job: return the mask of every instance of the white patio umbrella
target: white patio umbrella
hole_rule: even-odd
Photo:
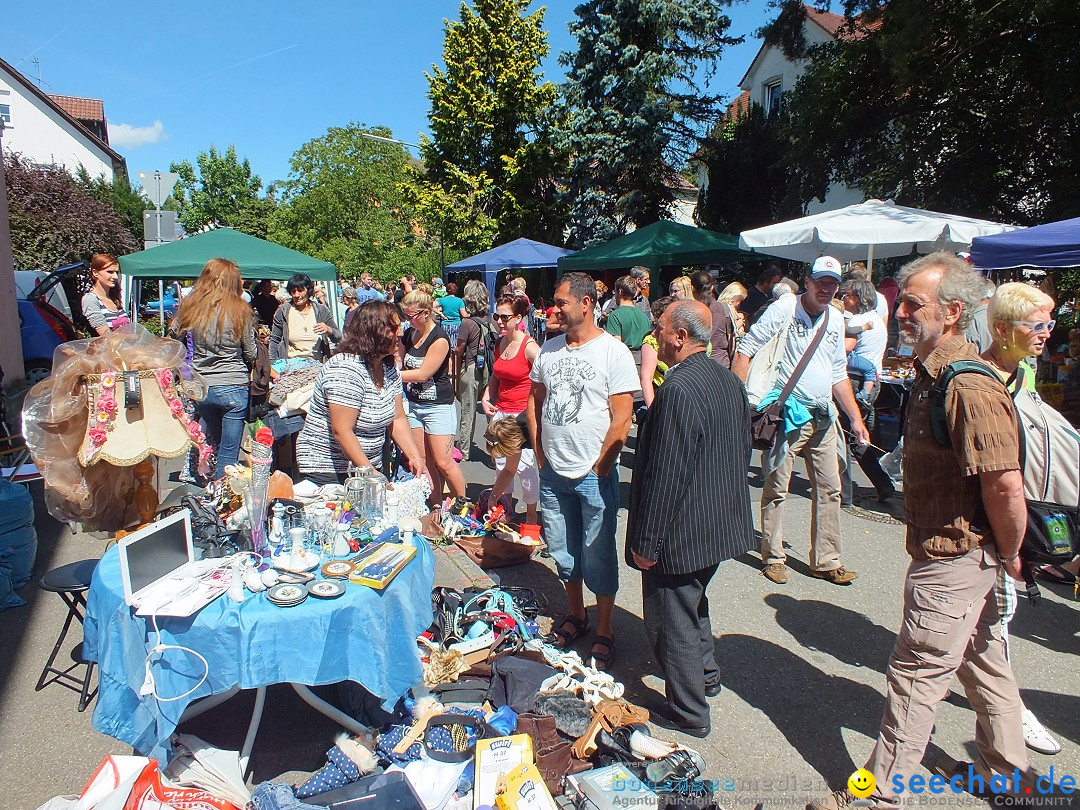
[[[852,206],[741,232],[740,247],[776,257],[809,263],[822,255],[830,255],[843,262],[866,260],[871,270],[874,258],[906,256],[912,252],[929,253],[938,250],[961,251],[969,249],[973,238],[1015,230],[1017,226],[895,205],[892,201],[869,200]]]

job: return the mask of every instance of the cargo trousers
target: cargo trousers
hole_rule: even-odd
[[[973,770],[985,778],[995,774],[1011,776],[1019,768],[1022,784],[1030,769],[1022,729],[1022,703],[1010,663],[994,590],[999,564],[991,543],[960,556],[941,560],[912,560],[905,581],[902,624],[887,669],[887,697],[878,739],[865,767],[873,773],[878,786],[875,796],[881,804],[898,804],[912,795],[892,793],[893,776],[901,776],[905,787],[911,776],[917,773],[932,732],[937,704],[947,695],[954,674],[958,679],[977,718],[975,741],[980,755]]]

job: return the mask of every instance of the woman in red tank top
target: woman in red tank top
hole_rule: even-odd
[[[491,421],[504,418],[516,419],[520,422],[527,438],[528,433],[524,416],[531,388],[531,368],[539,352],[539,344],[518,328],[528,313],[529,305],[524,298],[505,295],[499,298],[493,319],[500,335],[496,348],[491,377],[482,399],[482,409]],[[490,496],[490,506],[512,489],[515,475],[520,479],[529,523],[537,524],[537,505],[539,497],[539,478],[531,445],[527,442],[519,454],[495,459],[498,472]]]

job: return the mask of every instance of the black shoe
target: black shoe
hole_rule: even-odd
[[[709,698],[714,698],[721,694],[723,687],[721,683],[718,681],[712,684],[706,684],[705,689],[705,695]]]
[[[683,726],[669,716],[656,710],[650,710],[650,722],[654,725],[663,729],[677,731],[684,734],[698,738],[705,738],[709,736],[711,732],[711,725],[700,727]]]

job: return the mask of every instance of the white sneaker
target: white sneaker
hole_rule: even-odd
[[[1027,747],[1037,752],[1048,755],[1053,755],[1061,752],[1061,746],[1029,709],[1024,709],[1022,716],[1024,738]]]

